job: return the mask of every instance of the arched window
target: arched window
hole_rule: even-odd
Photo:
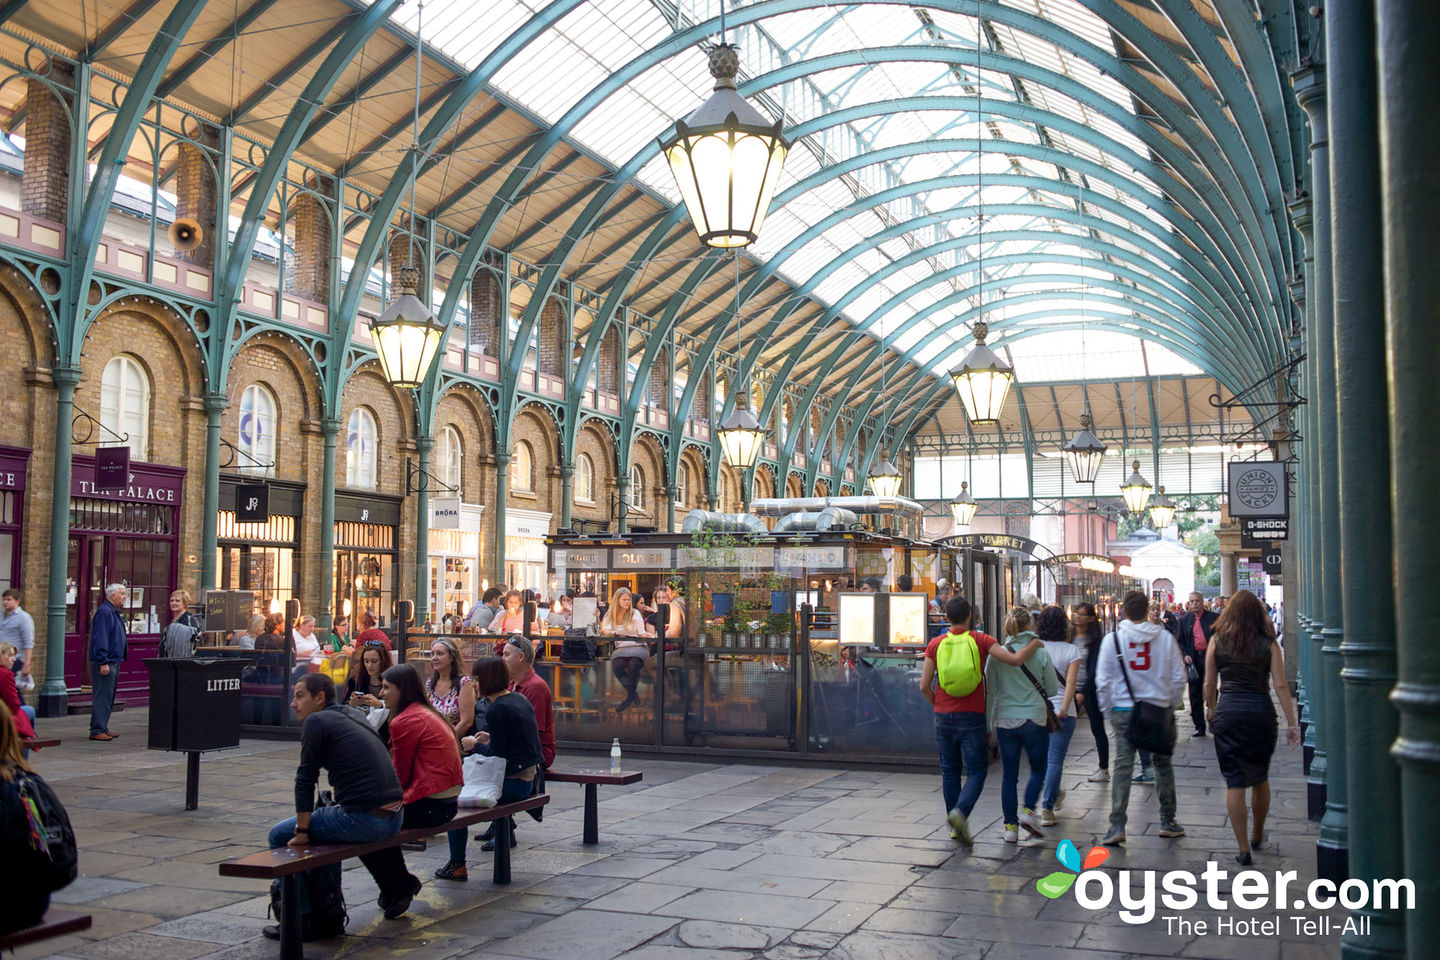
[[[346,483],[348,487],[371,489],[377,488],[377,460],[378,432],[374,416],[365,408],[356,408],[348,420],[346,451]]]
[[[528,492],[534,492],[534,473],[533,452],[529,444],[523,441],[517,441],[512,452],[511,459],[508,470],[509,482],[513,490]]]
[[[638,466],[632,466],[630,473],[630,481],[628,495],[629,505],[634,509],[643,511],[645,507],[645,476],[643,470]]]
[[[98,446],[128,446],[135,460],[148,460],[148,433],[150,413],[151,386],[147,373],[133,357],[122,354],[111,359],[103,369],[101,384],[100,423],[107,429],[98,432],[102,435],[97,439]],[[127,435],[129,440],[121,441],[115,437]]]
[[[580,453],[577,458],[573,490],[573,500],[588,503],[593,503],[595,498],[595,489],[594,466],[592,459],[588,454]]]
[[[277,407],[273,394],[264,385],[252,384],[244,388],[240,405],[236,465],[240,473],[258,476],[273,476],[275,472]]]
[[[433,460],[436,474],[445,486],[458,490],[461,484],[463,452],[460,434],[453,426],[445,425],[436,439]]]
[[[676,503],[678,507],[688,509],[690,498],[689,492],[690,486],[690,471],[688,466],[682,462],[677,472],[676,485]]]

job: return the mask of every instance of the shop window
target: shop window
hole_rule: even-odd
[[[593,461],[588,454],[581,453],[577,456],[574,484],[574,500],[593,504],[595,497],[595,482]]]
[[[446,425],[441,431],[436,440],[434,459],[434,464],[438,477],[445,486],[458,491],[461,485],[463,452],[460,434],[454,427]]]
[[[236,456],[236,465],[240,473],[256,476],[273,476],[275,472],[276,444],[277,405],[273,395],[265,386],[253,384],[246,387],[242,394],[239,421],[238,452]]]
[[[529,493],[534,491],[534,473],[533,452],[529,444],[523,440],[516,443],[512,452],[509,468],[509,482],[512,490]]]
[[[643,470],[638,466],[632,466],[630,473],[630,481],[628,493],[628,503],[633,509],[643,511],[645,507],[645,476]]]
[[[103,427],[97,440],[98,446],[129,446],[132,459],[143,461],[148,459],[148,435],[151,386],[147,373],[133,357],[122,354],[111,359],[103,369],[101,382],[100,421]],[[115,439],[128,436],[126,441]]]
[[[377,458],[378,432],[374,416],[366,409],[358,408],[350,415],[347,431],[346,460],[346,485],[350,487],[373,489],[377,488]]]

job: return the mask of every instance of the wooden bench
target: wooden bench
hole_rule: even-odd
[[[6,934],[0,936],[0,952],[7,950],[14,950],[22,946],[55,938],[91,928],[92,916],[59,909],[51,908],[46,913],[39,924]]]
[[[297,876],[311,869],[331,864],[484,822],[495,821],[497,837],[492,880],[496,884],[509,884],[511,880],[510,857],[510,816],[548,804],[550,797],[544,793],[518,802],[481,809],[464,808],[456,817],[438,826],[404,829],[387,839],[365,843],[343,844],[313,844],[303,847],[282,847],[219,863],[219,874],[223,876],[270,880],[279,879],[281,884],[281,925],[280,952],[281,960],[302,960],[303,952]]]
[[[598,845],[598,784],[621,785],[639,782],[643,779],[643,773],[639,771],[612,773],[608,770],[591,770],[579,769],[569,770],[550,768],[545,771],[545,781],[550,782],[584,783],[584,822],[583,843],[587,845]]]
[[[44,739],[37,738],[33,739],[21,739],[22,747],[33,750],[39,750],[48,747],[59,747],[62,742],[60,739]]]

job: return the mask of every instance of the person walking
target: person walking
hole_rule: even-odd
[[[119,670],[127,655],[127,636],[120,610],[126,603],[129,589],[123,584],[111,583],[105,590],[106,599],[99,604],[92,619],[89,655],[91,670],[92,699],[90,729],[90,740],[104,742],[116,739],[117,735],[107,729],[114,703]]]
[[[1087,778],[1089,782],[1106,782],[1110,780],[1109,761],[1109,742],[1095,684],[1096,664],[1103,632],[1100,628],[1094,605],[1088,602],[1083,602],[1074,606],[1071,617],[1071,622],[1076,644],[1084,650],[1080,702],[1084,709],[1096,745],[1098,769]]]
[[[1194,726],[1193,737],[1206,737],[1206,720],[1204,712],[1204,665],[1207,660],[1207,650],[1220,614],[1205,610],[1203,595],[1195,591],[1189,595],[1186,614],[1179,620],[1179,638],[1185,665],[1196,667],[1188,680],[1188,692],[1190,700],[1190,714]]]
[[[944,804],[952,838],[966,847],[974,846],[968,820],[984,786],[988,765],[985,669],[989,656],[1013,666],[1028,661],[1042,646],[1037,636],[1017,651],[1008,650],[993,637],[971,629],[973,607],[966,597],[955,595],[946,606],[949,629],[931,640],[926,648],[920,685],[922,695],[933,709]]]
[[[1161,624],[1148,620],[1149,599],[1140,591],[1128,591],[1122,602],[1125,619],[1103,638],[1097,664],[1096,684],[1101,708],[1110,720],[1115,761],[1111,787],[1110,826],[1102,842],[1109,846],[1124,844],[1135,747],[1127,733],[1136,701],[1162,708],[1169,723],[1167,748],[1153,757],[1161,817],[1160,837],[1181,837],[1186,833],[1177,820],[1175,781],[1170,758],[1174,742],[1173,708],[1183,697],[1186,681],[1184,665],[1176,640]]]
[[[1273,687],[1287,720],[1286,746],[1298,748],[1301,738],[1285,673],[1282,646],[1276,641],[1274,625],[1263,605],[1250,591],[1241,590],[1232,598],[1215,625],[1206,658],[1203,700],[1212,733],[1220,771],[1226,782],[1226,809],[1239,851],[1235,859],[1242,866],[1252,865],[1252,851],[1261,849],[1270,801],[1268,773],[1277,738],[1276,717],[1267,687]],[[1246,789],[1250,790],[1250,828],[1247,839]]]
[[[1065,795],[1061,785],[1064,764],[1077,722],[1074,709],[1079,673],[1085,658],[1085,652],[1069,640],[1070,627],[1062,609],[1053,605],[1043,608],[1035,623],[1035,630],[1055,671],[1059,689],[1051,699],[1052,708],[1061,723],[1060,728],[1049,732],[1044,791],[1041,803],[1040,821],[1042,826],[1054,826],[1058,822],[1055,815],[1061,808]]]
[[[1048,698],[1056,693],[1057,684],[1053,666],[1036,633],[1031,630],[1031,614],[1027,606],[1018,606],[1011,609],[1004,623],[1005,640],[998,648],[1013,652],[1040,641],[1041,649],[1035,651],[1027,663],[1013,667],[993,657],[986,670],[989,693],[987,700],[987,726],[994,730],[999,744],[1002,766],[1001,798],[1005,843],[1017,843],[1021,827],[1033,837],[1044,837],[1042,825],[1035,811],[1045,781],[1048,756],[1047,714]],[[1017,789],[1021,750],[1028,758],[1030,774],[1025,791],[1023,812],[1017,811]]]

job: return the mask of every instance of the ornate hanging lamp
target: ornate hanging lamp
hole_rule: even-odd
[[[1128,510],[1132,514],[1139,514],[1145,507],[1150,497],[1151,485],[1139,472],[1140,462],[1137,458],[1132,464],[1132,473],[1120,489]]]
[[[1157,532],[1162,531],[1170,525],[1176,511],[1176,503],[1165,494],[1165,488],[1162,484],[1157,490],[1157,494],[1150,499],[1148,508],[1151,520]]]
[[[1080,416],[1080,428],[1061,449],[1077,483],[1094,484],[1101,468],[1107,448],[1091,431],[1092,420],[1088,410]]]
[[[968,492],[968,482],[962,482],[961,491],[950,504],[953,519],[956,527],[968,527],[971,523],[979,505]]]

